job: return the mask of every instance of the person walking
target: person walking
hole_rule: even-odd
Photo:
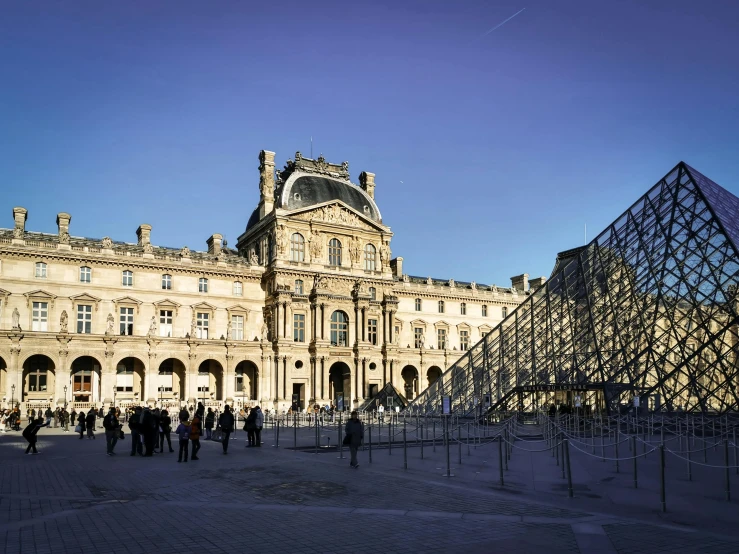
[[[184,454],[184,462],[187,463],[188,453],[188,447],[190,435],[191,428],[186,419],[181,421],[176,430],[179,440],[179,450],[178,463],[183,462],[183,452]]]
[[[40,428],[49,425],[44,423],[43,418],[39,417],[39,418],[31,421],[23,431],[22,436],[27,440],[29,444],[25,452],[27,455],[32,449],[34,455],[39,453],[36,447],[37,438],[37,434]]]
[[[81,411],[80,412],[78,418],[77,427],[78,428],[74,429],[80,433],[80,435],[79,439],[82,440],[86,429],[86,424],[85,413]]]
[[[101,423],[104,418],[105,414],[103,408],[103,406],[101,405],[96,415],[97,415],[96,422],[99,420]]]
[[[95,433],[94,433],[96,425],[96,412],[94,408],[90,408],[87,414],[85,419],[87,430],[87,435],[88,439],[95,439]]]
[[[51,422],[53,415],[53,413],[50,407],[47,407],[47,408],[44,414],[45,418],[45,422],[47,425]]]
[[[259,406],[255,406],[254,410],[257,414],[255,424],[256,424],[255,433],[255,442],[254,446],[261,447],[261,433],[264,423],[264,415]]]
[[[160,423],[160,444],[159,449],[162,454],[164,451],[164,440],[166,439],[170,453],[175,451],[172,449],[170,433],[171,435],[171,418],[166,409],[161,412]]]
[[[119,420],[117,419],[115,409],[111,406],[108,413],[103,420],[103,426],[105,430],[107,455],[111,456],[115,455],[114,449],[119,437],[120,427]]]
[[[153,455],[155,428],[156,430],[156,419],[148,407],[145,407],[140,420],[139,431],[143,436],[144,444],[144,457],[150,457]]]
[[[253,408],[249,410],[248,416],[246,416],[244,429],[247,433],[248,441],[246,447],[251,447],[256,446],[255,441],[256,421],[257,415],[256,410]]]
[[[192,444],[191,460],[194,461],[199,459],[197,455],[201,447],[200,443],[201,429],[201,420],[199,416],[199,409],[195,414],[191,422],[190,436],[190,440]]]
[[[225,456],[228,452],[228,446],[230,435],[234,428],[234,418],[231,412],[231,409],[229,405],[225,405],[224,410],[219,419],[218,424],[223,433],[223,442],[222,440],[223,453]]]
[[[206,440],[211,440],[212,436],[212,432],[215,422],[215,414],[210,406],[207,410],[207,413],[205,417],[205,422]]]
[[[56,428],[58,427],[60,414],[60,409],[56,408],[53,413],[53,419],[54,423],[53,427]]]
[[[362,422],[358,418],[358,413],[356,410],[351,412],[351,417],[347,422],[345,427],[346,441],[348,438],[348,443],[350,448],[351,456],[350,466],[356,469],[359,465],[357,458],[357,452],[362,443],[364,432],[364,427]]]

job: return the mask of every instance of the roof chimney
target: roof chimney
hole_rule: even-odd
[[[374,201],[374,195],[375,183],[374,181],[375,177],[375,173],[363,172],[359,175],[360,186]]]
[[[138,239],[138,246],[142,246],[146,245],[151,244],[150,237],[152,226],[147,224],[141,224],[138,228],[136,232]]]
[[[71,221],[71,215],[67,213],[62,212],[57,215],[56,224],[57,222],[58,229],[59,245],[68,245],[70,241],[69,229],[69,225]]]
[[[208,251],[209,254],[216,256],[220,254],[222,245],[222,240],[223,238],[221,234],[215,233],[211,237],[207,239]]]
[[[275,153],[270,151],[262,150],[259,155],[260,166],[259,164],[260,180],[259,184],[260,190],[259,216],[260,220],[273,211],[274,201],[274,193]]]
[[[526,292],[528,289],[528,279],[529,275],[525,273],[518,276],[511,277],[512,288],[513,288],[521,292]]]
[[[13,207],[14,225],[14,238],[19,239],[23,239],[25,231],[25,223],[27,219],[27,209],[20,207]]]
[[[541,277],[532,279],[529,281],[530,287],[530,289],[532,292],[544,285],[547,279],[547,278],[543,276]]]

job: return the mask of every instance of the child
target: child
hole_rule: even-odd
[[[182,420],[176,430],[179,438],[179,454],[178,463],[182,461],[184,451],[184,462],[187,463],[188,453],[188,447],[190,435],[191,427],[189,422],[185,420]]]

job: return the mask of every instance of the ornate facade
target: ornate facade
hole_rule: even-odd
[[[26,230],[27,210],[13,208],[14,228],[0,230],[0,394],[4,405],[20,402],[25,407],[145,403],[177,407],[185,402],[253,404],[284,410],[294,401],[301,405],[342,401],[345,407],[360,407],[389,381],[410,399],[416,396],[529,295],[528,275],[515,276],[509,288],[404,275],[402,257],[391,259],[391,229],[384,222],[374,198],[374,173],[361,172],[358,185],[351,183],[347,162],[338,165],[297,156],[275,172],[274,152],[260,152],[259,203],[233,250],[216,233],[207,240],[208,251],[165,248],[152,244],[151,225],[139,225],[136,243],[74,237],[70,233],[71,214],[59,213],[55,236]],[[530,282],[535,289],[544,278]]]

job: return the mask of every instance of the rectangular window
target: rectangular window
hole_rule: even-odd
[[[196,315],[196,328],[197,332],[196,335],[198,339],[208,339],[209,323],[209,313],[204,313],[198,312]]]
[[[377,345],[378,327],[378,319],[368,319],[368,340],[372,345]]]
[[[438,301],[438,313],[444,313],[444,302],[445,301],[442,300]]]
[[[468,350],[469,348],[469,331],[465,330],[460,330],[460,350]]]
[[[133,286],[133,275],[131,271],[126,270],[122,272],[122,286]]]
[[[481,309],[482,313],[482,317],[487,317],[488,313],[487,312],[487,305],[483,305]]]
[[[241,282],[237,281],[235,281],[233,287],[233,294],[236,296],[242,296],[243,292],[243,287]]]
[[[33,302],[32,307],[32,331],[48,331],[48,302]]]
[[[438,329],[437,332],[437,348],[441,350],[446,349],[446,329]]]
[[[200,293],[207,293],[208,291],[208,279],[206,278],[199,278],[199,289],[198,289]]]
[[[80,268],[80,282],[86,283],[90,283],[91,281],[91,268],[89,267],[84,266]]]
[[[421,311],[422,307],[422,300],[420,299],[415,299],[415,311]]]
[[[119,323],[120,335],[133,335],[134,312],[134,308],[130,307],[120,307],[120,316]]]
[[[160,310],[160,324],[159,328],[160,332],[160,336],[165,337],[172,337],[173,329],[173,310]]]
[[[370,287],[369,290],[370,295],[370,299],[373,301],[376,301],[377,297],[377,292],[375,287]]]
[[[161,285],[163,290],[171,290],[172,286],[172,279],[171,275],[167,274],[163,274],[165,275],[162,275],[162,280]]]
[[[305,315],[301,314],[293,314],[294,322],[294,342],[305,342]]]
[[[419,327],[415,327],[417,328],[414,328],[414,342],[415,348],[422,348],[423,346],[423,328]]]
[[[92,306],[88,305],[77,305],[77,333],[86,334],[91,334]]]
[[[460,314],[462,315],[466,315],[466,303],[461,303],[460,306]]]
[[[47,276],[47,264],[42,262],[37,262],[35,265],[35,277],[40,278],[46,278]]]
[[[301,280],[295,280],[295,294],[300,294],[300,295],[304,294],[304,290],[303,281]]]
[[[232,339],[237,340],[244,340],[244,317],[240,315],[235,315],[231,317],[232,325]]]

